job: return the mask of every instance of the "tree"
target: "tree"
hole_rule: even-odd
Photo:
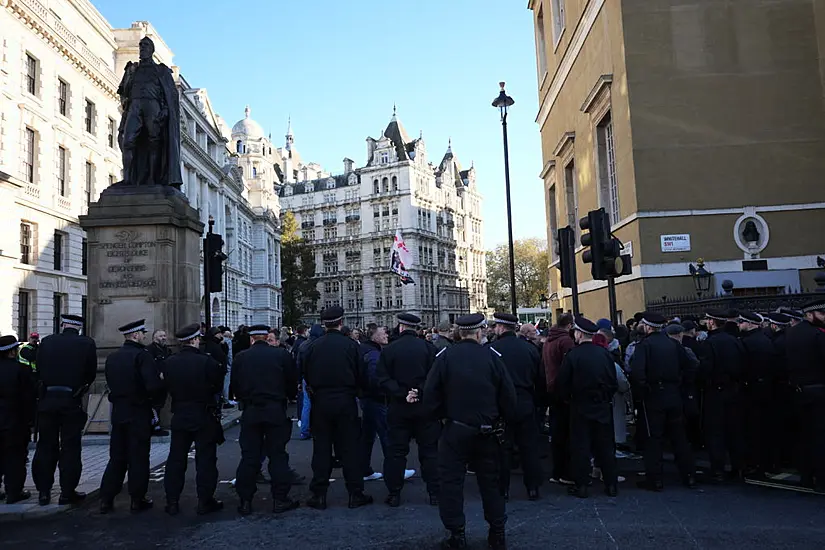
[[[294,326],[300,322],[303,311],[313,311],[320,296],[316,287],[315,274],[315,261],[313,252],[311,247],[305,245],[303,239],[298,236],[298,224],[292,212],[286,211],[281,218],[282,229],[281,250],[282,282],[284,325]]]
[[[514,245],[516,296],[517,307],[539,307],[539,297],[547,292],[549,281],[549,261],[546,241],[536,238],[515,240]],[[487,296],[488,306],[498,311],[510,311],[509,249],[507,244],[502,244],[487,253]]]

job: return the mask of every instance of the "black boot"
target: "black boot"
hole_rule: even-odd
[[[83,501],[86,497],[86,493],[79,492],[75,491],[72,491],[68,493],[61,493],[59,497],[58,504],[61,505],[72,505],[77,504]]]
[[[364,493],[361,491],[357,491],[350,494],[348,507],[352,509],[368,505],[373,503],[373,497]]]
[[[616,497],[618,494],[618,488],[617,484],[613,483],[615,484],[609,484],[605,486],[605,494],[609,497]]]
[[[325,510],[327,507],[326,493],[322,494],[314,494],[307,502],[307,506],[314,509],[321,510]]]
[[[0,501],[5,500],[6,498],[6,493],[1,490],[0,491]]]
[[[51,500],[51,495],[50,491],[39,491],[38,504],[41,506],[46,506],[50,504]]]
[[[385,503],[390,507],[394,507],[396,508],[400,506],[400,494],[396,493],[391,493],[385,498]]]
[[[131,498],[131,504],[130,509],[132,513],[138,513],[146,511],[153,507],[153,501],[146,496],[139,498]]]
[[[488,533],[488,548],[491,550],[506,550],[506,545],[505,532],[503,528],[497,528],[495,529],[491,528]]]
[[[459,528],[461,529],[452,530],[448,538],[442,542],[442,548],[447,550],[456,549],[463,549],[467,548],[465,532],[465,528]]]
[[[168,500],[166,505],[164,509],[167,514],[171,516],[175,516],[179,514],[180,510],[179,504],[178,500]]]
[[[429,496],[429,504],[432,506],[439,506],[439,499],[436,493],[430,493]]]
[[[576,485],[568,487],[568,495],[575,496],[579,498],[588,498],[588,489],[587,485]]]
[[[197,508],[197,515],[204,515],[219,511],[223,509],[224,505],[222,501],[218,500],[213,497],[207,499],[199,500]]]
[[[273,505],[273,513],[280,514],[297,508],[301,505],[299,502],[289,498],[290,497],[285,497],[282,499],[278,499],[274,500]]]
[[[237,509],[239,514],[243,516],[249,516],[252,512],[252,500],[247,500],[241,499],[239,505]]]
[[[111,513],[114,509],[113,505],[113,501],[103,499],[105,500],[101,500],[99,508],[100,514],[105,515]]]
[[[528,489],[528,500],[532,501],[536,501],[540,499],[540,494],[538,488],[534,488],[532,489]]]
[[[6,499],[6,504],[13,504],[29,499],[31,496],[31,492],[24,490],[14,495],[11,494],[5,495]]]

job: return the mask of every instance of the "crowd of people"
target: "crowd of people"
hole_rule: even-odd
[[[270,482],[275,514],[300,506],[289,495],[291,486],[303,480],[290,466],[287,445],[293,433],[287,403],[296,398],[300,440],[313,440],[309,507],[324,510],[332,469],[341,466],[351,509],[371,504],[374,499],[364,491],[365,481],[384,479],[387,506],[400,507],[406,480],[416,472],[406,468],[412,439],[416,441],[423,483],[449,534],[445,548],[465,548],[463,497],[465,474],[474,471],[481,492],[490,548],[505,548],[505,504],[509,499],[511,466],[520,462],[528,500],[538,500],[545,477],[540,458],[540,435],[546,425],[550,435],[552,466],[549,482],[567,485],[570,495],[586,499],[594,477],[601,478],[606,495],[616,498],[621,480],[616,460],[638,451],[644,455],[643,489],[663,491],[662,454],[669,440],[683,485],[696,487],[695,450],[705,448],[711,461],[706,481],[720,483],[748,476],[768,476],[788,466],[798,469],[803,487],[825,493],[825,299],[796,310],[781,307],[777,312],[707,311],[703,318],[666,318],[654,312],[639,313],[624,326],[563,313],[553,326],[522,324],[512,314],[496,313],[490,328],[481,314],[468,315],[425,331],[415,314],[399,314],[394,328],[369,324],[362,330],[343,327],[344,310],[335,306],[322,312],[321,324],[276,330],[262,324],[231,330],[194,323],[175,332],[180,351],[171,354],[164,331],[155,331],[146,346],[147,327],[142,319],[120,327],[125,344],[107,357],[105,372],[111,411],[110,460],[102,480],[100,513],[111,513],[127,473],[133,513],[153,507],[148,496],[150,438],[167,399],[171,398],[171,444],[164,478],[167,514],[178,515],[190,447],[194,446],[199,515],[224,508],[214,495],[217,484],[217,446],[223,442],[222,407],[241,408],[240,458],[235,483],[241,516],[251,514],[258,483]],[[38,440],[31,470],[41,505],[50,504],[55,468],[60,464],[60,504],[77,504],[86,496],[76,491],[81,471],[80,440],[87,417],[81,402],[96,376],[97,352],[94,341],[82,334],[83,318],[64,314],[61,333],[23,345],[13,336],[0,336],[0,472],[6,484],[5,501],[12,504],[31,497],[24,489],[26,452],[34,424]],[[384,456],[380,473],[371,464],[376,438]]]

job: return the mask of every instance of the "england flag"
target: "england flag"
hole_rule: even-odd
[[[410,276],[408,270],[411,266],[412,262],[412,255],[406,245],[401,234],[400,230],[397,230],[391,250],[390,261],[390,270],[401,277],[402,283],[407,284],[415,283]]]

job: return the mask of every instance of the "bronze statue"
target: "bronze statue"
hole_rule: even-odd
[[[145,36],[139,43],[139,62],[130,62],[126,65],[123,78],[118,89],[122,108],[122,115],[118,133],[118,142],[121,148],[123,163],[123,184],[133,186],[156,185],[168,185],[179,189],[182,183],[180,167],[180,128],[179,124],[180,110],[178,92],[170,70],[166,65],[155,63],[153,56],[155,49],[153,41]]]
[[[755,244],[759,242],[760,238],[760,234],[757,227],[755,222],[753,220],[749,220],[745,223],[742,235],[745,241],[750,244],[752,243]]]

